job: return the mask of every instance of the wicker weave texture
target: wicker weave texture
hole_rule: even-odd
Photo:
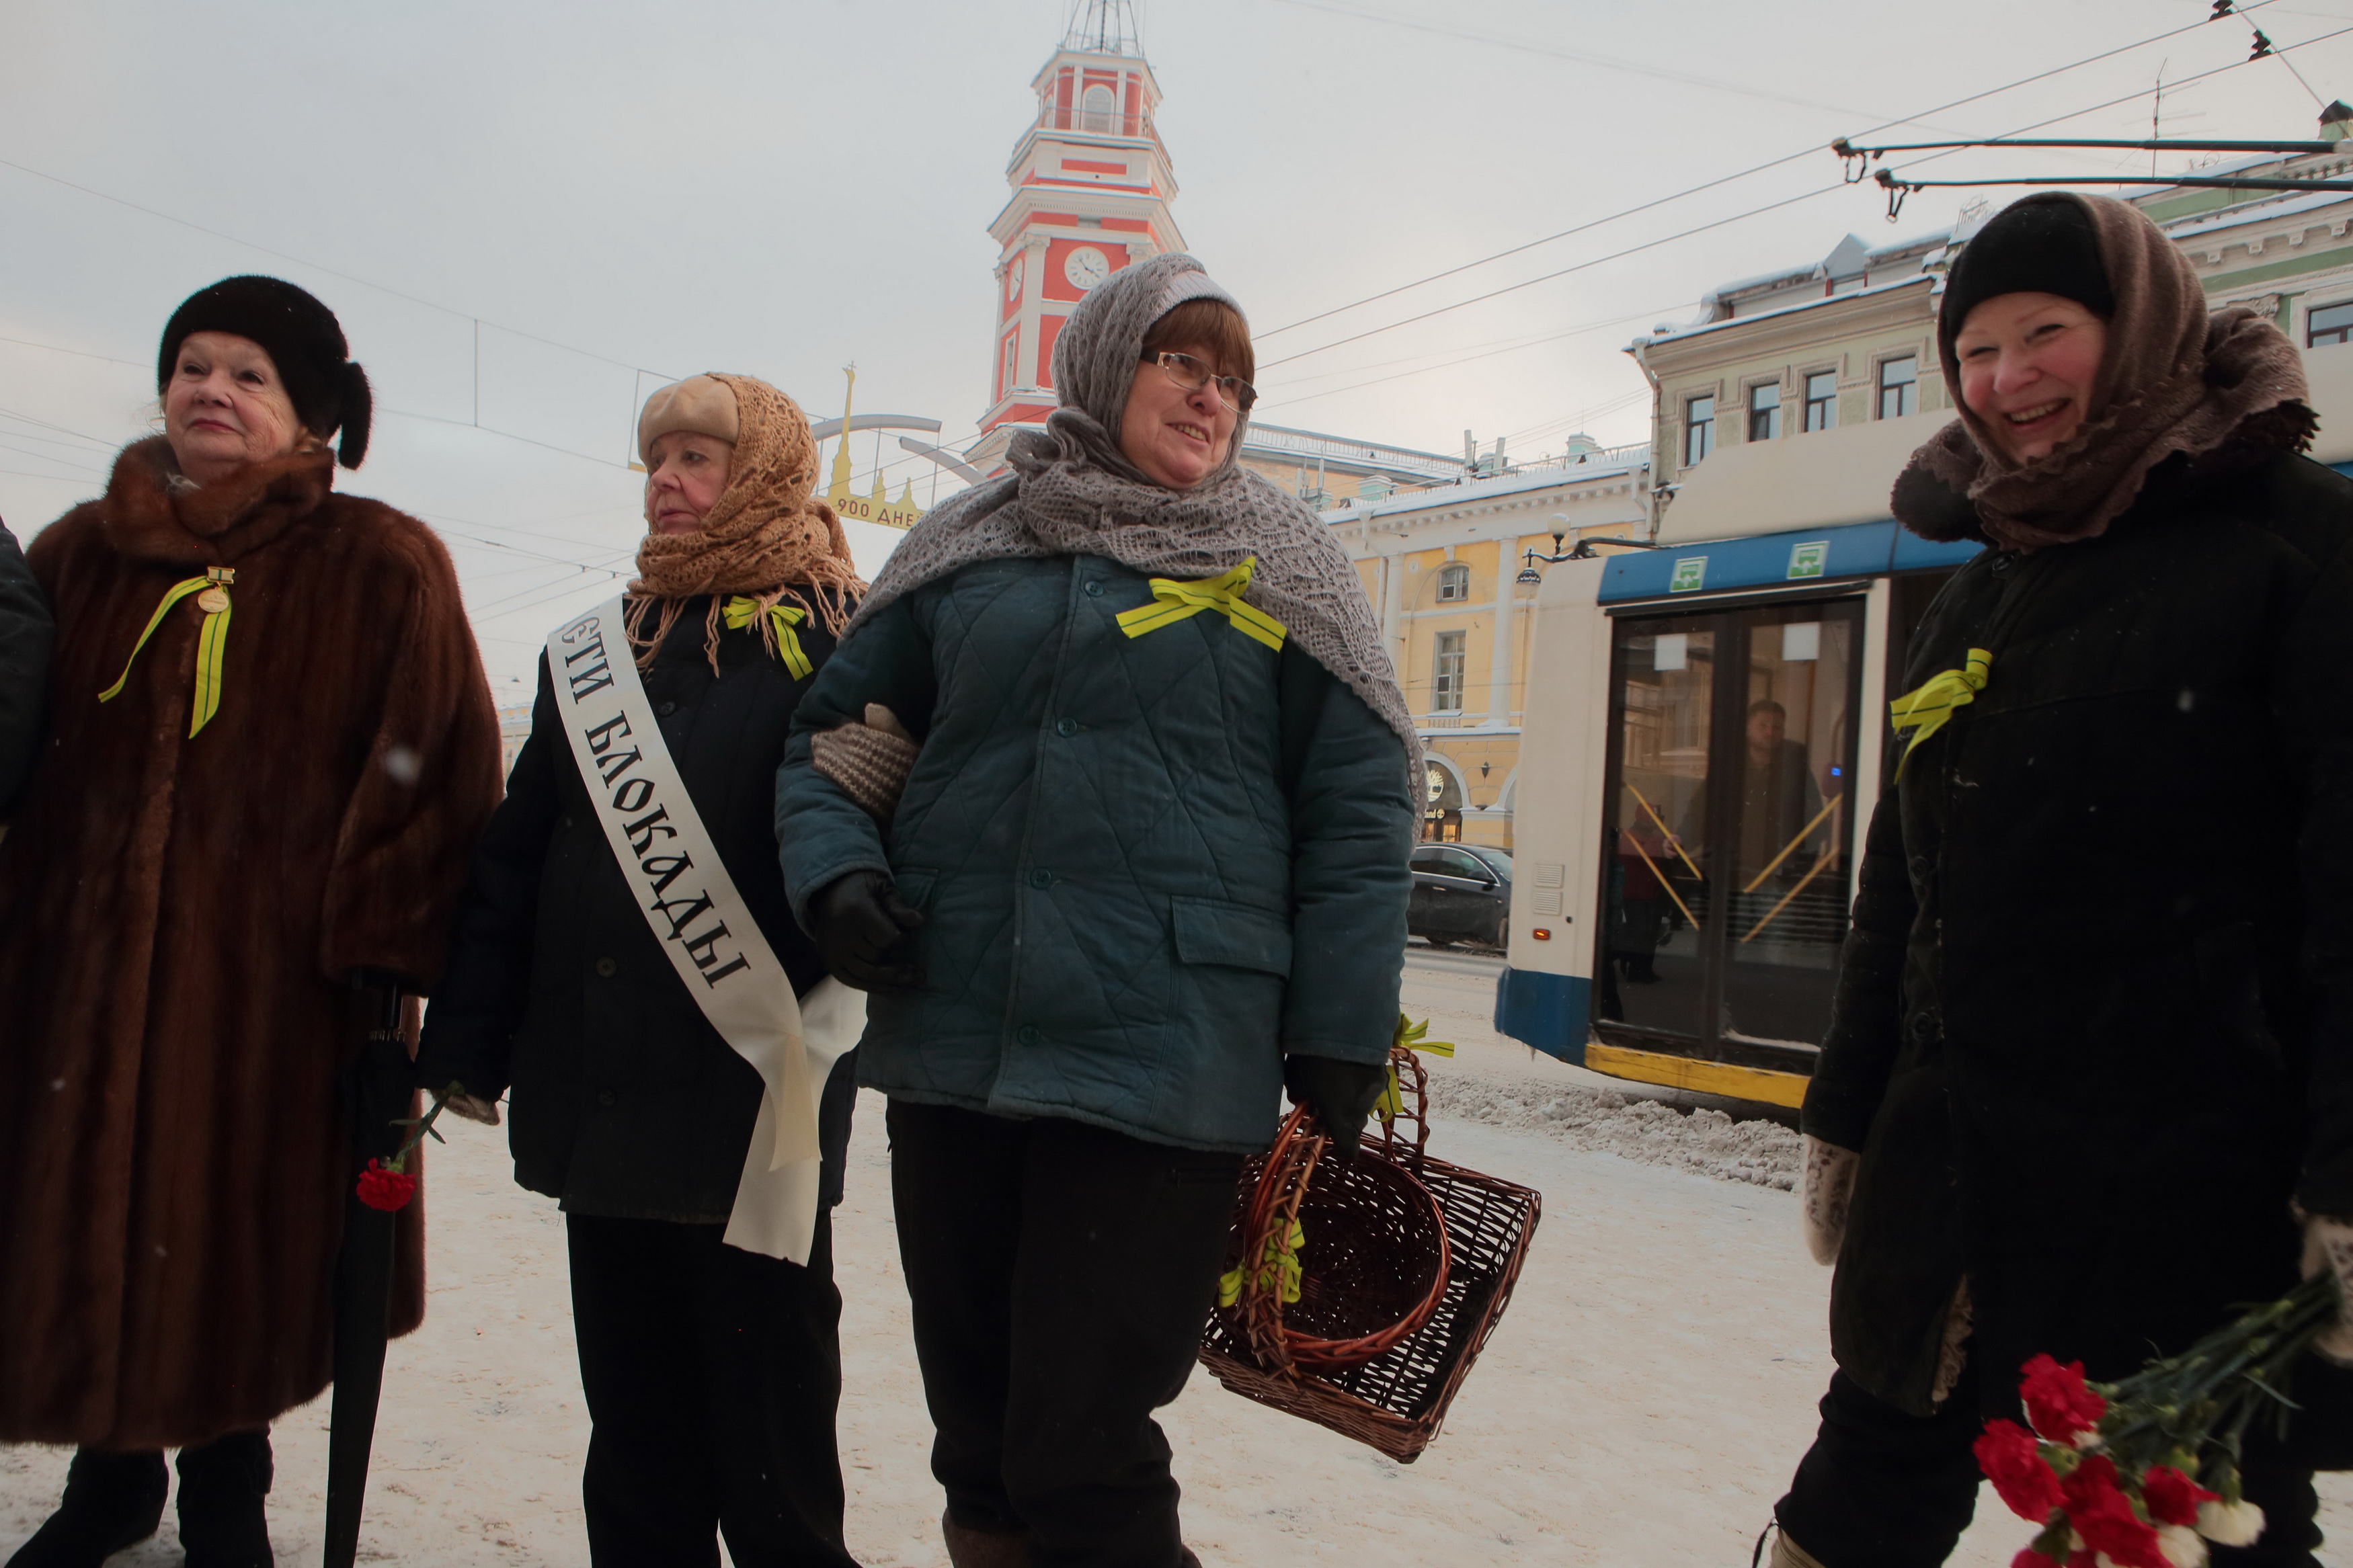
[[[1444,1224],[1448,1260],[1446,1281],[1434,1311],[1393,1347],[1351,1369],[1325,1373],[1282,1370],[1253,1350],[1237,1310],[1211,1314],[1198,1356],[1225,1386],[1244,1396],[1330,1428],[1405,1463],[1412,1462],[1437,1435],[1449,1407],[1506,1307],[1540,1215],[1541,1199],[1537,1191],[1424,1155],[1408,1153],[1401,1162],[1435,1202]],[[1263,1165],[1253,1160],[1243,1173],[1240,1196],[1245,1208]]]

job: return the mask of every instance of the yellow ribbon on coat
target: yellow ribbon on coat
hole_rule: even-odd
[[[204,575],[183,580],[168,589],[142,632],[118,679],[98,696],[99,702],[107,702],[122,692],[137,657],[174,605],[192,594],[201,594],[198,604],[205,616],[199,633],[189,736],[195,736],[216,712],[219,704],[226,640],[231,616],[231,603],[227,590],[236,576],[233,568],[208,568]]]
[[[806,679],[813,673],[813,665],[807,657],[793,628],[807,619],[804,609],[779,604],[769,606],[765,612],[774,632],[778,656],[795,679]],[[758,600],[740,595],[728,600],[722,609],[725,625],[732,630],[750,625],[760,612]]]
[[[1287,629],[1275,618],[1244,602],[1240,595],[1251,580],[1255,563],[1254,555],[1219,577],[1192,581],[1181,581],[1155,577],[1148,580],[1155,602],[1120,614],[1115,619],[1127,637],[1134,638],[1181,621],[1206,610],[1223,614],[1238,631],[1279,652],[1287,637]]]
[[[1945,725],[1956,709],[1970,703],[1988,682],[1991,653],[1984,648],[1969,648],[1964,668],[1944,670],[1911,692],[1891,701],[1891,727],[1897,731],[1915,731],[1899,760],[1898,777],[1911,752]]]

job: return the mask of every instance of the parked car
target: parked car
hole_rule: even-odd
[[[1419,845],[1409,857],[1414,882],[1409,910],[1409,932],[1440,947],[1463,942],[1503,949],[1507,942],[1513,860],[1507,852],[1488,847],[1451,844]]]

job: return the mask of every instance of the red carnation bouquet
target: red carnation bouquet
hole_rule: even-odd
[[[2043,1528],[2011,1568],[2198,1568],[2208,1561],[2208,1543],[2235,1546],[2254,1542],[2263,1530],[2263,1511],[2242,1496],[2239,1468],[2245,1434],[2256,1416],[2269,1410],[2284,1428],[2294,1405],[2283,1392],[2292,1365],[2337,1311],[2334,1276],[2325,1272],[2204,1338],[2179,1356],[2154,1361],[2117,1384],[2087,1384],[2081,1362],[2062,1365],[2044,1353],[2025,1363],[2020,1393],[2031,1430],[2002,1418],[1989,1423],[1973,1448],[1980,1468],[2009,1508]]]
[[[452,1083],[447,1090],[436,1096],[429,1110],[420,1118],[402,1118],[392,1124],[414,1129],[407,1140],[387,1163],[371,1157],[357,1179],[356,1194],[362,1203],[379,1211],[392,1212],[401,1210],[413,1199],[418,1185],[417,1177],[407,1169],[410,1157],[427,1136],[444,1142],[432,1126],[450,1099],[465,1093],[462,1085]]]

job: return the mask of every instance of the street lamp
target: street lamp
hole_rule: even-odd
[[[1554,552],[1541,555],[1531,548],[1524,552],[1524,567],[1516,575],[1515,582],[1522,585],[1540,585],[1544,578],[1536,569],[1537,563],[1556,563],[1564,561],[1595,559],[1595,545],[1646,550],[1666,548],[1663,544],[1613,536],[1587,539],[1581,537],[1575,545],[1565,552],[1562,548],[1567,530],[1564,527],[1556,527],[1551,534],[1554,544]],[[1556,514],[1553,521],[1564,525],[1566,519]]]

